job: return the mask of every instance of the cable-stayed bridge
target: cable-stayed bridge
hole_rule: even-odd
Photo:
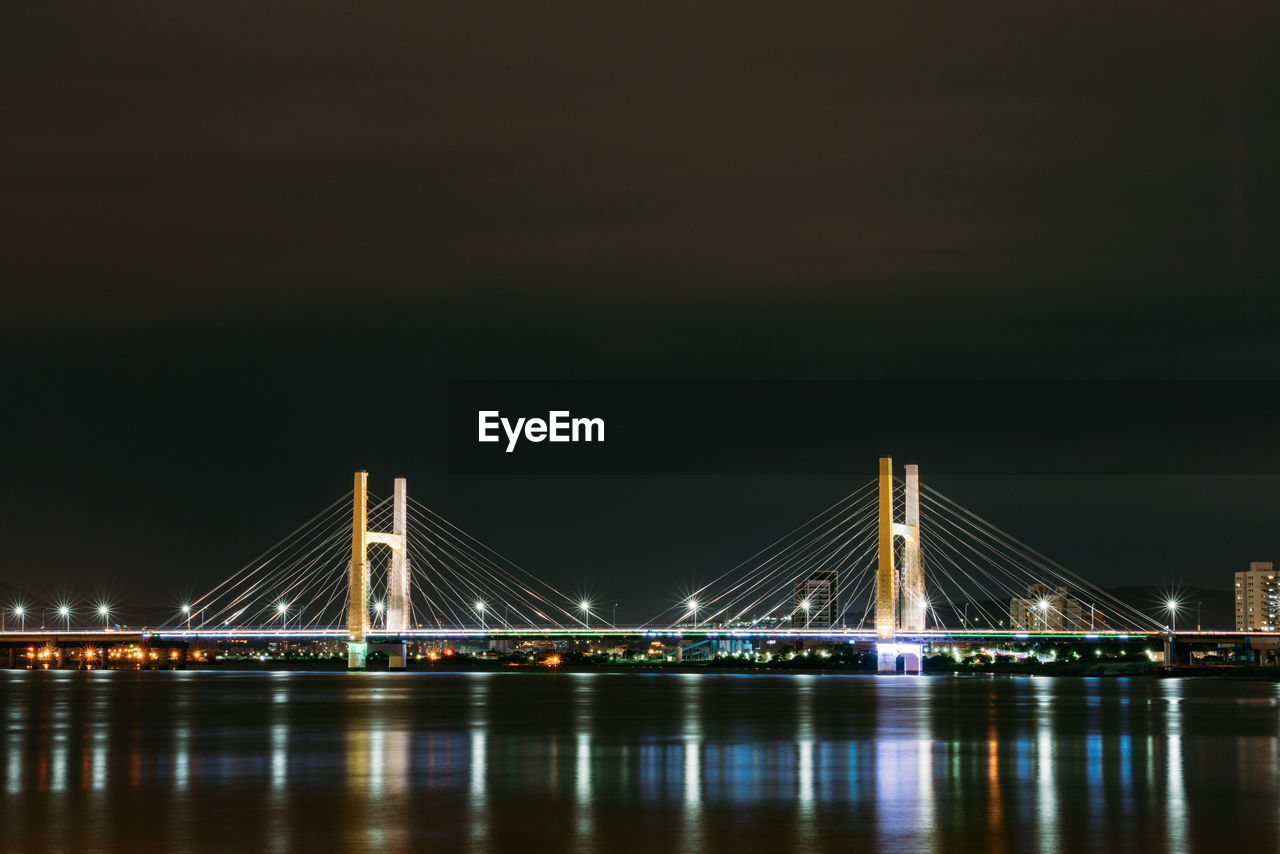
[[[659,636],[675,646],[707,638],[754,640],[763,638],[876,644],[881,670],[894,670],[901,657],[908,671],[919,671],[924,644],[994,640],[1160,638],[1168,647],[1174,635],[1162,622],[1064,567],[922,482],[915,464],[896,478],[891,459],[881,458],[878,476],[709,582],[673,597],[671,607],[638,625],[615,626],[609,609],[564,593],[481,542],[409,495],[406,480],[398,478],[389,497],[369,492],[366,472],[356,472],[353,487],[207,593],[186,604],[150,635],[166,641],[237,638],[330,639],[347,642],[349,667],[361,670],[371,649],[388,652],[393,667],[403,667],[407,642],[433,638],[525,639]],[[120,633],[71,628],[69,619],[60,638],[120,638]]]

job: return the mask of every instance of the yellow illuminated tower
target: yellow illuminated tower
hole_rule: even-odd
[[[920,537],[919,496],[919,484],[918,465],[908,464],[905,468],[905,492],[901,579],[902,594],[900,628],[905,632],[920,632],[925,629],[926,611],[926,600]]]
[[[349,584],[348,639],[349,670],[365,668],[370,627],[368,547],[372,544],[383,544],[393,549],[388,579],[388,605],[385,631],[393,634],[408,631],[410,610],[409,593],[409,563],[407,555],[407,488],[405,478],[396,478],[393,502],[393,532],[369,532],[367,513],[367,472],[362,471],[354,474],[352,553]],[[404,664],[403,641],[397,641],[391,653],[392,668],[402,668]]]
[[[897,623],[897,586],[893,542],[893,478],[891,457],[882,457],[879,461],[879,514],[878,567],[876,585],[876,620],[877,638],[881,641],[891,642],[895,639]]]
[[[905,655],[905,667],[908,672],[920,672],[921,643],[897,643],[898,630],[911,633],[924,631],[925,598],[923,572],[919,541],[919,495],[918,466],[907,465],[905,522],[894,522],[894,489],[892,459],[887,456],[879,459],[879,518],[878,563],[876,582],[876,623],[878,671],[890,672],[896,671],[896,660],[899,655]],[[903,572],[900,580],[895,562],[895,536],[903,539]],[[898,593],[900,583],[903,593],[900,614]]]

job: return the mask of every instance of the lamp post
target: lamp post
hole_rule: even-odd
[[[59,616],[64,619],[65,627],[68,632],[70,629],[70,620],[71,610],[68,605],[63,604],[58,607]]]
[[[477,601],[475,605],[475,609],[479,615],[481,627],[482,630],[486,628],[485,617],[485,612],[486,606],[484,601]]]
[[[586,600],[582,600],[578,606],[580,611],[582,611],[584,615],[584,628],[589,629],[589,624],[591,603]]]
[[[277,611],[282,619],[282,630],[287,630],[287,618],[288,606],[286,602],[282,602],[277,605]]]
[[[376,614],[379,619],[383,621],[383,625],[385,628],[385,621],[383,618],[384,607],[384,603],[380,601],[374,603],[374,609]]]
[[[695,628],[697,624],[697,612],[700,604],[696,598],[690,598],[687,603],[691,613]]]
[[[14,615],[20,619],[21,631],[25,632],[25,606],[19,605],[14,607],[13,611]]]
[[[104,631],[109,630],[109,619],[110,609],[108,605],[104,603],[98,607],[98,614],[103,618],[104,624]]]
[[[811,607],[811,602],[807,599],[802,601],[800,606],[805,616],[804,621],[806,629],[809,624],[809,615]]]
[[[1171,614],[1171,622],[1170,627],[1172,631],[1176,633],[1176,615],[1181,603],[1174,599],[1170,599],[1166,602],[1165,609]]]
[[[611,624],[615,628],[617,627],[616,618],[616,610],[618,606],[617,603],[613,603],[613,607]]]
[[[188,604],[184,604],[181,609],[186,621],[186,628],[189,633],[191,629],[191,606]]]

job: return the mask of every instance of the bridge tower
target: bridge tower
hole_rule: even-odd
[[[349,670],[364,670],[369,646],[367,638],[370,628],[368,547],[374,544],[384,544],[393,550],[388,581],[385,630],[391,634],[408,631],[410,610],[409,591],[409,561],[407,553],[407,487],[405,478],[395,478],[393,502],[393,529],[391,533],[369,531],[367,513],[367,471],[355,472],[354,484],[352,557],[350,566],[348,628],[348,650]],[[402,640],[376,645],[390,652],[392,669],[404,669],[405,646]]]
[[[924,578],[919,539],[920,522],[918,466],[911,464],[906,467],[906,479],[904,523],[895,522],[893,469],[891,457],[882,457],[879,462],[879,521],[878,566],[876,584],[876,614],[878,671],[895,672],[897,656],[906,655],[905,667],[908,672],[919,672],[922,652],[922,644],[897,642],[898,630],[910,633],[923,631],[925,616]],[[903,540],[903,566],[900,578],[895,563],[895,537]],[[898,595],[900,587],[902,592],[901,604]]]
[[[921,555],[919,507],[919,484],[918,465],[908,463],[905,467],[905,491],[902,560],[902,598],[900,620],[900,629],[905,632],[921,632],[925,630],[926,606],[924,576]]]

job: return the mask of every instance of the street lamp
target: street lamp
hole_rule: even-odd
[[[185,618],[188,632],[191,630],[191,607],[189,604],[185,604],[180,607]]]
[[[1048,620],[1047,616],[1050,602],[1046,599],[1041,599],[1038,604],[1039,607],[1042,613],[1042,630],[1048,631]]]
[[[1171,619],[1171,623],[1170,627],[1173,632],[1176,632],[1176,617],[1180,604],[1176,599],[1170,598],[1165,604],[1165,609],[1170,613]]]
[[[485,610],[486,606],[484,601],[478,600],[474,607],[480,618],[481,628],[485,628]]]
[[[811,607],[811,602],[808,599],[801,601],[800,606],[801,610],[805,613],[805,627],[808,628],[809,618],[809,614]]]
[[[578,606],[584,615],[584,627],[589,629],[589,623],[591,603],[585,599],[579,602]]]
[[[59,616],[64,619],[67,631],[70,631],[70,620],[71,610],[68,605],[63,604],[58,607]]]
[[[108,620],[110,612],[110,607],[104,603],[99,605],[97,612],[103,618],[104,624],[104,631],[109,630],[109,624]]]
[[[284,602],[280,602],[277,606],[277,611],[282,619],[282,630],[287,630],[287,615],[288,605]]]
[[[377,616],[381,619],[384,609],[384,603],[380,601],[374,602],[374,609]],[[385,621],[384,624],[385,627]]]
[[[21,620],[21,630],[25,632],[25,608],[21,604],[13,608],[13,614]]]

